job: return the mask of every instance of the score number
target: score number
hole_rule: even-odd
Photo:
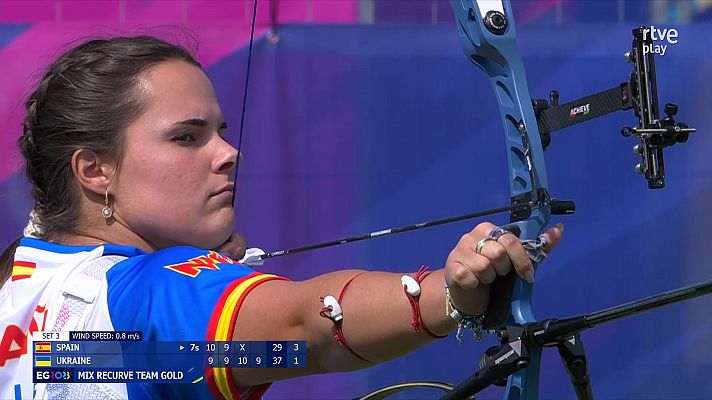
[[[263,342],[251,341],[249,342],[205,342],[204,363],[206,368],[306,368],[306,341],[297,341]]]
[[[271,350],[272,354],[271,359],[271,367],[275,367],[279,368],[284,366],[283,359],[283,355],[274,355],[275,354],[280,354],[284,353],[284,347],[282,343],[271,343]]]
[[[259,368],[264,366],[264,361],[262,356],[258,355],[252,355],[250,356],[238,356],[236,359],[236,363],[232,366],[239,368]]]

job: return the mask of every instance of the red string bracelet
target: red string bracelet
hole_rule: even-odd
[[[430,273],[427,266],[423,265],[419,269],[414,278],[404,274],[400,281],[403,285],[403,289],[411,305],[413,316],[411,324],[416,332],[420,332],[421,328],[430,336],[438,339],[447,337],[449,335],[437,335],[428,329],[422,317],[419,305],[419,297],[421,292],[420,288],[420,284]]]
[[[332,296],[320,297],[320,299],[324,304],[324,305],[319,314],[323,317],[331,320],[334,325],[334,337],[337,342],[348,350],[351,354],[364,361],[373,364],[372,362],[357,353],[348,345],[343,332],[343,315],[340,305],[343,299],[346,290],[349,285],[355,278],[364,272],[360,272],[350,278],[344,285],[337,300]]]

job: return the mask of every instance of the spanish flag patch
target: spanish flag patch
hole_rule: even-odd
[[[20,280],[23,279],[30,278],[35,271],[36,267],[36,263],[29,262],[25,261],[14,261],[12,268],[12,281]]]

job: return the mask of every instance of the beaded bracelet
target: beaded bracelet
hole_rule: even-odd
[[[483,341],[482,323],[484,319],[484,314],[476,315],[476,316],[465,314],[456,309],[452,302],[450,291],[445,281],[445,315],[457,322],[458,329],[456,335],[456,337],[460,343],[462,342],[463,330],[468,330],[473,331],[473,337],[475,341]]]

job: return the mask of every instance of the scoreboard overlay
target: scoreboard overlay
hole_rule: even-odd
[[[114,383],[118,382],[171,383],[196,383],[202,379],[206,368],[306,368],[306,341],[144,341],[142,332],[110,331],[76,332],[34,332],[33,337],[33,383]]]

